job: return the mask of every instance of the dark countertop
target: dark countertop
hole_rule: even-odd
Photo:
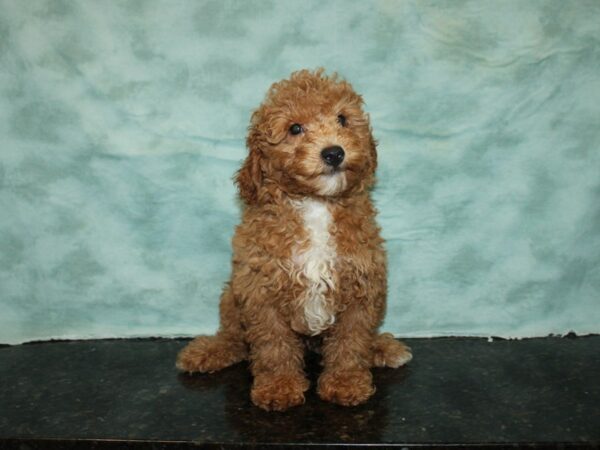
[[[244,363],[214,374],[189,376],[178,374],[174,367],[175,355],[188,341],[160,339],[52,342],[0,347],[0,448],[173,448],[286,445],[314,448],[331,444],[392,446],[430,448],[465,446],[504,448],[515,444],[539,447],[600,448],[600,336],[489,341],[473,338],[407,339],[415,357],[407,367],[395,370],[374,369],[377,392],[367,404],[348,408],[322,402],[311,387],[305,404],[283,413],[263,411],[251,405],[249,398],[250,376]],[[314,386],[319,367],[315,356],[309,359],[308,369]]]

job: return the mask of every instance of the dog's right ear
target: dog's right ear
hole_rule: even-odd
[[[254,123],[250,128],[246,142],[249,153],[241,168],[237,173],[235,178],[238,188],[239,193],[244,202],[249,205],[257,203],[259,191],[263,183],[263,177],[260,162],[262,152],[261,147],[262,136]]]

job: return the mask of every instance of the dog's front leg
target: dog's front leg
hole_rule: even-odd
[[[347,406],[357,405],[366,401],[375,391],[372,381],[372,375],[370,370],[372,355],[372,343],[375,335],[376,319],[361,302],[355,302],[342,311],[336,319],[336,323],[327,333],[323,342],[323,361],[324,369],[318,381],[318,394],[322,399]]]
[[[293,331],[275,308],[262,306],[259,311],[247,312],[245,321],[246,327],[246,338],[250,346],[250,354],[251,368],[254,378],[251,394],[251,398],[254,404],[266,410],[273,410],[282,411],[290,407],[304,403],[304,393],[310,386],[303,370],[304,362],[304,346],[301,340]]]

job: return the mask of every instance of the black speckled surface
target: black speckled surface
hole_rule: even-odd
[[[176,448],[244,446],[256,447],[292,445],[315,448],[315,444],[400,446],[411,447],[476,446],[494,448],[517,446],[584,448],[600,448],[600,336],[572,338],[549,338],[515,341],[457,338],[405,340],[413,349],[415,358],[405,369],[374,369],[377,392],[367,404],[352,408],[346,408],[322,402],[311,388],[306,404],[283,413],[269,413],[252,406],[249,400],[250,375],[244,363],[211,375],[180,375],[174,368],[174,357],[186,340],[113,340],[40,343],[0,348],[0,448]],[[318,369],[316,357],[311,357],[308,368],[314,385]]]

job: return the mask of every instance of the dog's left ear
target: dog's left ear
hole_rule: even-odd
[[[254,123],[251,127],[246,141],[249,153],[241,168],[237,173],[235,178],[241,198],[249,205],[257,203],[259,191],[263,183],[262,169],[260,164],[261,156],[261,143],[262,139],[261,134]]]
[[[377,142],[373,136],[371,131],[370,133],[369,144],[370,149],[370,153],[372,164],[372,169],[373,173],[374,173],[377,167]]]

